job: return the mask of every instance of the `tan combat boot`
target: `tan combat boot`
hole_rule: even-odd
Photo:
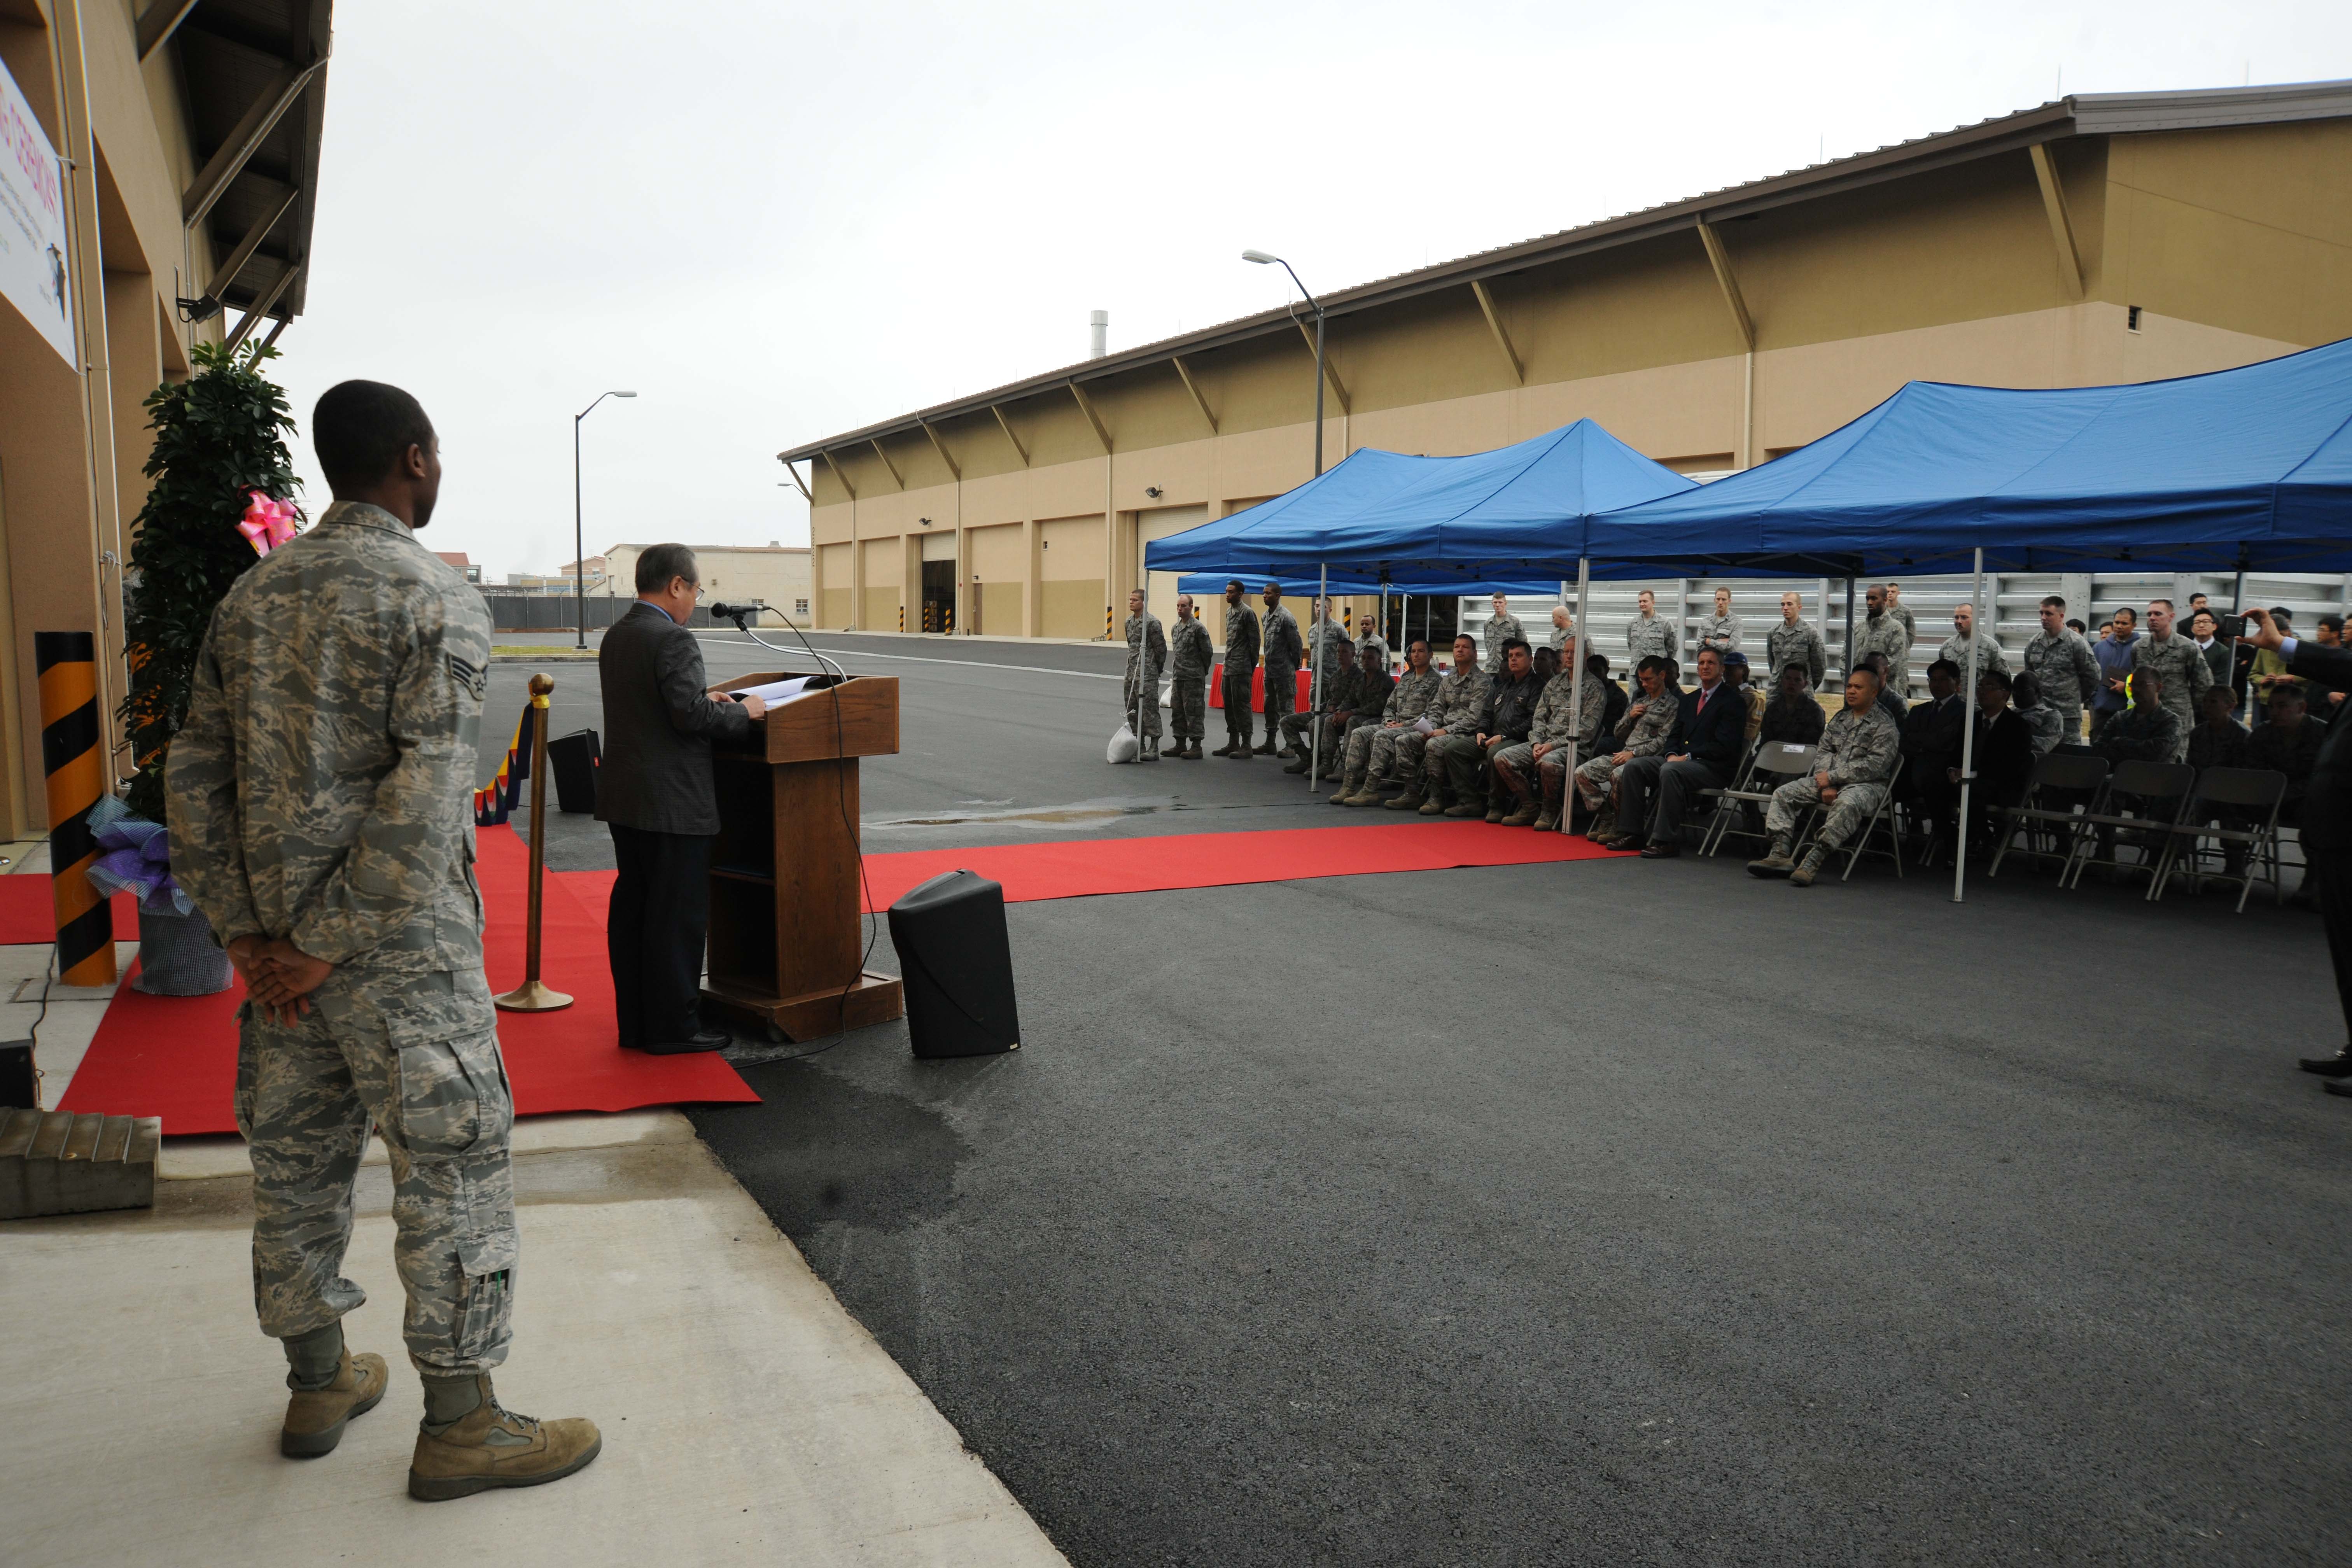
[[[1521,799],[1510,813],[1500,819],[1500,825],[1507,827],[1520,827],[1531,826],[1538,821],[1538,811],[1534,802]]]
[[[1387,809],[1404,811],[1419,811],[1425,803],[1426,798],[1422,786],[1415,783],[1407,783],[1404,794],[1396,798],[1383,803]]]
[[[384,1359],[373,1353],[352,1354],[344,1350],[333,1379],[319,1390],[296,1390],[290,1396],[281,1435],[281,1453],[289,1458],[313,1458],[327,1455],[337,1447],[349,1420],[373,1408],[383,1398],[389,1379]]]
[[[1556,809],[1547,805],[1534,819],[1533,829],[1539,833],[1556,831],[1559,826],[1559,818]]]
[[[1786,837],[1775,837],[1766,857],[1748,862],[1747,868],[1750,874],[1762,878],[1788,876],[1794,870],[1791,842]]]
[[[1811,885],[1822,868],[1827,851],[1818,844],[1810,850],[1802,860],[1789,876],[1790,886],[1805,887]]]
[[[505,1412],[497,1403],[487,1373],[478,1378],[480,1404],[436,1435],[420,1429],[409,1470],[408,1493],[417,1500],[446,1500],[493,1489],[534,1486],[564,1478],[587,1466],[601,1451],[601,1435],[592,1421],[578,1417],[542,1421]]]

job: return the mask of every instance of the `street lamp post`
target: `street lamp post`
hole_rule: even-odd
[[[581,458],[581,423],[606,397],[634,398],[638,395],[634,391],[607,391],[575,416],[575,601],[577,626],[577,647],[585,650],[584,565]]]
[[[1316,298],[1307,289],[1286,260],[1257,249],[1247,249],[1241,254],[1244,260],[1258,264],[1277,264],[1283,266],[1314,313],[1316,322],[1315,343],[1315,475],[1319,478],[1323,471],[1324,416],[1326,375],[1325,363],[1324,310]]]

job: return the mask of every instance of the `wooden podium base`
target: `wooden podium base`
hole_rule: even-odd
[[[704,1002],[720,1014],[770,1026],[795,1043],[822,1038],[845,1029],[857,1029],[894,1020],[904,1015],[903,992],[900,979],[866,972],[845,993],[835,988],[782,999],[734,984],[716,980],[702,991]]]

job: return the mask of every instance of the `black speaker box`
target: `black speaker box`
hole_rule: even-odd
[[[887,912],[892,942],[900,960],[906,1012],[914,1054],[920,1058],[957,1058],[1019,1049],[1020,1035],[1002,886],[964,869],[937,877],[905,894]]]
[[[27,1040],[0,1043],[0,1106],[38,1110],[33,1041]]]
[[[598,732],[591,728],[548,741],[549,767],[554,776],[556,805],[562,813],[593,814],[596,806],[596,772],[602,759]]]

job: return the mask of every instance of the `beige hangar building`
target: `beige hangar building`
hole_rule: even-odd
[[[130,766],[115,710],[124,692],[121,564],[147,491],[145,396],[162,381],[184,377],[198,342],[270,341],[303,309],[330,47],[331,0],[0,0],[0,814],[12,838],[47,828],[34,632],[94,632],[109,783]]]
[[[1764,462],[1839,427],[1914,378],[2030,387],[2137,381],[2231,367],[2352,335],[2352,81],[2194,91],[2087,95],[1323,295],[1328,319],[1327,464],[1365,446],[1429,455],[1488,450],[1588,416],[1669,468],[1707,477]],[[1282,493],[1313,474],[1313,347],[1288,310],[1279,309],[1108,355],[780,452],[811,500],[815,623],[824,628],[1098,638],[1140,582],[1143,544]],[[1154,574],[1153,611],[1172,613],[1173,579]]]

